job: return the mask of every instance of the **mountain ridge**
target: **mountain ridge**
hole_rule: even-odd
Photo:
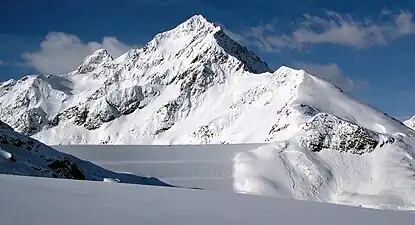
[[[309,74],[302,70],[296,70],[283,66],[274,72],[257,56],[245,47],[228,37],[221,27],[209,22],[202,15],[195,15],[171,30],[157,34],[148,44],[138,49],[133,49],[114,59],[105,49],[100,49],[85,58],[79,67],[71,73],[60,75],[49,75],[27,76],[17,81],[4,82],[0,87],[1,118],[19,132],[32,136],[48,144],[99,144],[180,143],[222,143],[267,142],[274,140],[277,132],[296,127],[312,117],[305,115],[290,119],[285,114],[298,114],[307,107],[311,110],[332,114],[344,120],[377,132],[384,132],[376,125],[366,123],[370,116],[360,120],[349,107],[321,97],[318,92],[310,89],[325,89],[328,93],[340,96],[348,96],[340,89]],[[252,104],[255,104],[256,119],[269,107],[268,118],[258,123],[255,130],[267,130],[269,134],[263,133],[257,137],[238,137],[238,121],[248,121]],[[359,108],[363,107],[378,118],[385,119],[388,130],[397,125],[385,116],[349,96],[343,98],[347,103]],[[203,105],[217,106],[217,110],[207,115],[203,122],[196,121],[195,113],[201,114],[199,118],[203,118]],[[58,135],[62,129],[71,135],[62,137]],[[308,104],[310,95],[323,100],[319,101],[314,100]],[[325,101],[330,101],[332,108],[320,105]],[[129,131],[122,131],[120,124],[130,127]],[[213,102],[212,96],[222,102],[222,106]],[[173,130],[178,133],[177,137],[170,137]],[[102,136],[98,138],[93,137],[95,131]],[[263,106],[254,103],[258,100],[263,101]],[[222,136],[222,140],[212,140],[218,136]],[[138,122],[128,123],[128,118]],[[217,97],[213,90],[220,93]],[[226,140],[229,135],[235,137]],[[276,115],[270,115],[274,110]],[[298,95],[302,91],[307,93]],[[308,87],[307,81],[312,87]]]
[[[410,128],[415,129],[415,116],[414,116],[410,118],[409,119],[404,121],[403,124],[404,124]]]

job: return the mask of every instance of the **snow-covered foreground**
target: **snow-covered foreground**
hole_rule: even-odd
[[[369,224],[384,225],[397,224],[401,225],[412,224],[415,220],[415,213],[411,212],[381,211],[362,208],[273,198],[197,190],[108,183],[66,180],[0,175],[0,216],[2,225],[23,224],[39,225],[50,224],[70,225],[75,224],[101,225],[124,224],[142,224],[197,225],[268,224],[296,225],[300,224],[317,225],[326,225],[330,224],[343,225],[349,224],[358,225],[365,225]]]

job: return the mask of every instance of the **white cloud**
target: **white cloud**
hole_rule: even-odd
[[[342,89],[346,91],[348,91],[354,88],[355,88],[356,84],[355,82],[345,76],[343,72],[338,66],[338,65],[333,63],[325,65],[314,63],[307,62],[309,63],[307,63],[301,62],[294,65],[300,69],[304,69],[306,72],[337,86]]]
[[[367,18],[360,20],[355,20],[352,16],[347,14],[343,15],[338,13],[329,11],[324,17],[314,16],[305,13],[302,23],[289,34],[278,34],[272,24],[262,25],[252,28],[248,35],[250,38],[250,44],[254,44],[263,50],[268,52],[279,51],[284,48],[297,49],[309,44],[335,44],[357,48],[364,48],[376,45],[386,45],[389,41],[409,35],[415,34],[415,24],[412,19],[413,15],[408,12],[404,12],[394,13],[388,10],[384,9],[378,22]]]
[[[103,37],[102,43],[94,42],[83,43],[76,35],[68,34],[60,32],[50,32],[40,44],[40,49],[34,52],[25,52],[21,55],[25,61],[25,65],[34,68],[42,73],[60,74],[72,71],[77,68],[84,58],[98,49],[105,48],[113,57],[117,57],[132,47],[120,42],[114,37]]]
[[[2,60],[0,60],[0,66],[5,66],[6,64],[6,62]]]

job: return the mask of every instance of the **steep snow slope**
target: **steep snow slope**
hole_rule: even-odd
[[[403,122],[405,125],[413,129],[415,129],[415,116],[414,116],[409,119]]]
[[[0,88],[0,117],[18,131],[35,137],[49,144],[61,143],[136,143],[151,142],[161,136],[178,122],[193,114],[205,96],[206,90],[221,86],[232,76],[241,76],[245,74],[259,73],[270,71],[266,63],[262,62],[258,57],[228,37],[220,27],[208,22],[201,16],[195,16],[170,31],[159,34],[141,49],[133,49],[116,59],[112,59],[106,51],[102,49],[87,57],[75,72],[59,76],[32,76],[16,81],[5,82]],[[129,125],[129,130],[125,130],[125,124]],[[62,134],[63,128],[66,132]]]
[[[318,152],[313,152],[297,139],[293,138],[288,141],[270,144],[248,152],[241,152],[235,157],[234,174],[234,183],[236,191],[245,193],[278,196],[282,197],[342,204],[361,205],[368,207],[388,209],[415,209],[415,161],[413,157],[413,148],[406,144],[404,140],[395,139],[395,143],[375,148],[373,153],[360,155],[341,152],[335,149],[325,149]]]
[[[53,224],[69,225],[76,224],[102,225],[111,224],[154,224],[207,225],[216,224],[220,225],[263,224],[273,224],[296,225],[300,224],[319,225],[329,224],[348,225],[365,225],[369,224],[384,225],[394,224],[407,225],[412,224],[415,219],[415,214],[410,212],[379,211],[355,207],[340,206],[300,201],[269,198],[225,193],[172,188],[150,187],[134,185],[116,184],[37,178],[28,178],[0,175],[0,217],[3,225],[22,224],[30,224],[34,225]]]
[[[17,175],[60,178],[101,181],[105,179],[118,180],[122,182],[129,183],[168,186],[155,178],[147,178],[129,174],[116,173],[102,168],[87,161],[81,160],[71,155],[60,152],[37,141],[16,132],[6,124],[0,121],[0,173]]]

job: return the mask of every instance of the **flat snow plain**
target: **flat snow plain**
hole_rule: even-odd
[[[385,188],[391,178],[394,182],[399,181],[398,172],[395,176],[390,169],[388,180],[383,170],[377,169],[381,176],[386,178],[386,183],[369,181],[361,173],[371,175],[365,165],[360,165],[361,159],[356,157],[350,159],[345,156],[338,158],[328,158],[329,162],[334,162],[331,169],[336,168],[340,169],[326,172],[327,168],[320,165],[320,161],[308,161],[315,159],[311,155],[307,155],[302,162],[295,152],[289,152],[288,159],[294,160],[292,165],[278,159],[273,155],[278,149],[257,148],[264,144],[251,144],[225,145],[163,145],[159,146],[151,145],[132,146],[108,145],[95,146],[91,145],[53,146],[58,150],[92,162],[107,169],[120,173],[129,173],[145,177],[154,177],[168,184],[180,187],[219,191],[230,193],[234,192],[265,195],[275,197],[302,199],[312,201],[327,202],[373,208],[399,210],[414,210],[413,205],[407,203],[413,198],[412,183],[398,185],[387,193],[377,191],[377,188]],[[336,171],[336,180],[329,183],[336,184],[334,188],[322,191],[315,196],[306,195],[318,191],[313,189],[318,184],[308,183],[303,179],[316,177],[315,181],[320,182],[325,172],[331,175]],[[241,153],[250,156],[254,148],[266,158],[245,162],[240,159]],[[295,170],[305,167],[306,177]],[[368,192],[361,192],[364,185],[371,185]],[[300,196],[310,196],[308,199]],[[315,170],[317,175],[311,173]],[[308,162],[312,164],[303,164]]]
[[[52,224],[69,225],[76,224],[101,225],[124,224],[191,225],[212,225],[273,224],[296,225],[302,224],[315,225],[324,225],[329,224],[344,225],[348,224],[357,225],[375,224],[380,225],[400,224],[399,225],[414,224],[415,218],[415,213],[402,211],[385,211],[304,201],[283,199],[210,191],[205,191],[176,188],[152,187],[140,185],[118,184],[98,182],[65,180],[5,175],[0,175],[0,183],[8,185],[0,185],[0,213],[1,225],[26,224],[35,225]]]
[[[136,175],[148,177],[155,177],[165,182],[175,186],[196,188],[219,191],[234,192],[233,184],[234,180],[233,177],[234,157],[240,152],[250,151],[264,144],[245,144],[225,145],[174,145],[170,146],[144,145],[137,146],[127,145],[102,145],[98,146],[88,145],[62,145],[52,146],[53,148],[91,162],[110,170],[125,173],[132,173]]]

